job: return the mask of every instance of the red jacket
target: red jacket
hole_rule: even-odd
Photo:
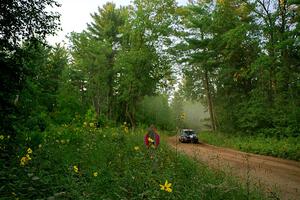
[[[155,131],[155,135],[154,144],[156,148],[157,148],[160,142],[160,137]],[[144,142],[147,147],[151,147],[149,146],[151,145],[148,139],[149,137],[149,133],[147,133],[144,137]]]

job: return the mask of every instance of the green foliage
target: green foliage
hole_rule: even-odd
[[[13,105],[18,109],[18,123],[10,122],[13,124],[14,128],[32,130],[39,130],[43,131],[51,118],[48,115],[49,112],[53,112],[57,105],[56,98],[61,71],[65,67],[66,63],[62,54],[57,51],[63,51],[51,49],[40,42],[35,40],[25,43],[22,47],[22,53],[19,58],[23,67],[24,83],[21,88]],[[62,65],[61,61],[65,63]]]
[[[37,1],[33,2],[29,0],[18,0],[6,1],[6,0],[1,2],[0,21],[0,27],[1,37],[0,35],[1,52],[5,48],[14,48],[19,45],[21,41],[25,41],[31,38],[45,39],[46,36],[50,34],[54,34],[57,29],[58,29],[60,14],[56,12],[49,10],[50,7],[58,7],[60,6],[56,1],[52,0],[47,0]]]
[[[119,74],[121,75],[117,78],[118,84],[118,99],[120,104],[123,104],[121,112],[125,114],[124,118],[125,121],[129,121],[133,126],[136,124],[135,113],[136,113],[137,105],[145,95],[153,95],[156,89],[156,85],[158,80],[154,73],[155,63],[148,61],[151,60],[155,62],[155,55],[152,50],[146,47],[141,48],[143,49],[132,49],[126,52],[123,52],[118,55],[116,61],[116,66]],[[154,76],[150,76],[151,73]]]
[[[184,75],[184,89],[186,97],[192,99],[205,99],[209,108],[212,125],[216,124],[221,131],[239,132],[244,135],[255,135],[263,133],[267,136],[282,137],[299,136],[299,111],[300,107],[299,84],[299,42],[296,35],[299,28],[299,7],[296,1],[247,1],[230,0],[226,1],[198,1],[183,8],[190,12],[182,12],[184,25],[190,29],[178,35],[183,42],[176,47],[179,53],[182,62],[188,62],[183,69]]]
[[[97,114],[94,108],[93,107],[89,109],[88,109],[86,113],[84,121],[88,123],[95,123],[97,120]]]
[[[92,14],[93,21],[89,24],[87,29],[81,33],[72,33],[70,38],[72,45],[71,51],[72,59],[72,68],[78,74],[74,80],[70,79],[81,95],[81,101],[85,107],[94,107],[98,116],[102,116],[107,119],[120,122],[127,121],[134,127],[138,122],[135,119],[138,106],[145,96],[151,96],[157,94],[158,90],[168,86],[166,84],[171,78],[170,66],[160,47],[170,34],[174,17],[175,4],[175,0],[164,0],[163,2],[159,1],[134,1],[132,7],[124,7],[116,8],[115,3],[107,3],[102,8],[98,7],[98,12]]]
[[[124,23],[125,19],[123,15],[124,15],[124,9],[120,8],[116,8],[115,4],[111,2],[104,4],[102,8],[98,7],[98,12],[92,14],[93,22],[91,22],[88,26],[88,33],[97,40],[103,41],[106,40],[109,42],[115,43],[119,41],[119,39],[117,35],[120,33],[120,28]]]
[[[25,115],[30,115],[34,112],[38,113],[46,111],[44,107],[42,108],[36,104],[38,100],[34,100],[39,94],[38,88],[39,84],[34,81],[38,75],[42,75],[41,71],[44,69],[47,58],[47,49],[42,47],[37,41],[43,41],[48,34],[53,34],[58,27],[59,14],[51,11],[47,8],[60,6],[57,2],[53,0],[33,1],[24,1],[15,0],[11,1],[1,1],[0,18],[0,63],[1,67],[0,82],[0,115],[1,119],[0,126],[0,130],[6,131],[14,135],[17,128],[26,121]],[[33,51],[38,45],[41,51]],[[30,109],[37,107],[31,114]],[[20,102],[24,103],[22,105],[18,104]],[[40,96],[39,100],[43,99]],[[42,79],[44,77],[38,77]]]
[[[268,129],[263,131],[259,136],[242,136],[237,134],[231,135],[233,134],[225,134],[214,132],[201,132],[199,135],[200,140],[215,145],[225,147],[234,148],[234,149],[252,153],[271,156],[278,157],[300,161],[300,152],[299,137],[287,137],[283,138],[269,137],[265,137],[266,134],[267,136],[270,131],[272,136],[277,130],[276,129],[272,130]]]
[[[64,125],[59,127],[53,127],[45,132],[39,145],[34,145],[29,140],[25,145],[21,145],[18,154],[10,158],[10,166],[4,166],[0,172],[5,184],[0,189],[0,198],[12,198],[33,199],[44,198],[67,199],[117,199],[121,198],[132,199],[193,199],[197,198],[206,199],[264,199],[260,191],[253,188],[248,195],[246,188],[230,177],[221,172],[212,171],[205,166],[182,155],[176,154],[166,146],[164,142],[156,149],[147,149],[143,143],[143,137],[145,130],[138,129],[134,132],[125,133],[118,128],[97,129],[92,127],[82,128]],[[167,179],[171,184],[172,193],[160,190],[160,184],[164,184]],[[27,154],[32,158],[24,166],[20,166],[20,158]],[[32,148],[32,153],[28,153],[28,147]],[[1,145],[6,141],[1,140]],[[1,164],[5,161],[1,159]]]

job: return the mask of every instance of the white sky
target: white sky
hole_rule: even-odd
[[[48,37],[48,41],[53,44],[61,42],[65,39],[65,35],[73,31],[80,32],[86,28],[87,23],[91,22],[90,14],[96,12],[99,6],[101,7],[110,0],[57,0],[62,6],[58,10],[61,14],[61,26],[63,30],[58,32],[56,36]],[[124,5],[129,5],[132,0],[112,0],[117,6]],[[182,5],[186,4],[189,0],[177,0],[178,4]]]

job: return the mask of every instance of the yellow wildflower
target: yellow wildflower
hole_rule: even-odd
[[[32,153],[32,149],[30,148],[28,148],[27,151],[28,154],[31,154]]]
[[[25,166],[27,164],[28,160],[28,158],[24,156],[23,156],[20,161],[20,165],[23,166]]]
[[[26,154],[26,158],[29,160],[31,160],[31,158],[29,154]]]
[[[172,192],[171,185],[173,184],[169,183],[168,182],[167,180],[166,180],[164,185],[161,185],[160,183],[161,190],[163,190],[167,192]]]
[[[134,149],[136,151],[140,150],[139,149],[139,146],[135,146]]]
[[[93,175],[95,177],[99,176],[98,175],[98,172],[94,172]]]
[[[42,144],[39,144],[38,147],[41,148],[42,146]]]
[[[77,173],[78,173],[79,170],[77,166],[75,164],[73,167],[74,172]]]
[[[4,138],[4,136],[2,135],[0,135],[0,139],[3,140]]]
[[[154,140],[150,137],[148,137],[148,141],[151,143],[154,143]]]
[[[8,134],[7,139],[10,139],[10,135],[9,136]]]

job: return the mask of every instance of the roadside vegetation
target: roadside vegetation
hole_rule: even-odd
[[[16,154],[8,160],[1,160],[1,181],[8,183],[0,188],[0,199],[216,199],[266,199],[258,188],[251,188],[249,192],[245,186],[232,177],[226,176],[223,172],[211,170],[206,166],[179,154],[169,148],[163,140],[161,144],[157,149],[145,147],[143,143],[144,129],[128,130],[126,125],[116,128],[95,128],[93,123],[83,123],[82,126],[64,125],[47,129],[44,133],[29,134],[24,143],[20,143],[16,146],[18,150]],[[8,138],[0,140],[2,151],[7,151]]]
[[[201,141],[214,145],[218,146],[231,148],[242,151],[252,153],[283,158],[293,160],[300,161],[300,137],[287,137],[281,138],[260,136],[250,136],[246,135],[242,136],[237,134],[236,135],[232,134],[227,134],[216,132],[211,132],[205,131],[207,132],[200,132],[199,135]]]

